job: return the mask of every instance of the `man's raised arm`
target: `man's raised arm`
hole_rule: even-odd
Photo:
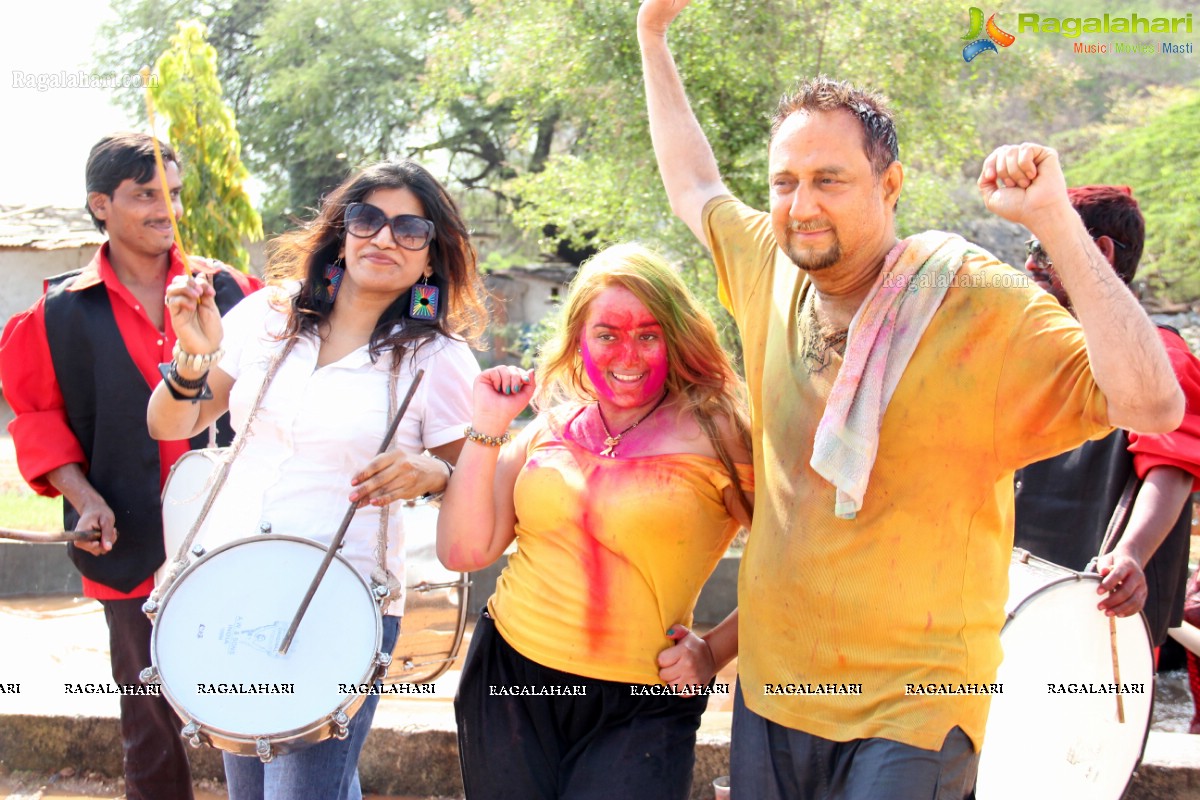
[[[708,200],[727,191],[722,183],[716,161],[708,142],[691,108],[666,40],[667,28],[690,0],[644,0],[638,15],[637,30],[641,52],[651,134],[655,155],[672,210],[692,231],[704,245],[708,245],[702,226],[702,211]]]
[[[1039,239],[1051,258],[1084,332],[1088,355],[1095,381],[1107,399],[1109,423],[1113,426],[1145,433],[1171,432],[1179,426],[1184,414],[1184,397],[1154,325],[1098,249],[1076,211],[1071,207],[1056,151],[1035,143],[1000,147],[986,159],[978,184],[987,209],[1004,218],[1022,224]]]

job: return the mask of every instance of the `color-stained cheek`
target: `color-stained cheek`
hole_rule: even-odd
[[[665,346],[647,358],[647,364],[649,368],[649,373],[645,384],[648,396],[657,397],[662,391],[668,376],[668,360]]]
[[[668,361],[666,348],[662,347],[653,352],[641,356],[649,373],[643,385],[644,402],[658,397],[662,392],[668,376]],[[581,347],[581,355],[586,374],[599,395],[610,401],[616,398],[616,394],[607,379],[608,365],[614,360],[611,356],[603,358],[603,365],[590,351],[585,342]],[[621,355],[618,359],[618,364],[632,364],[638,360],[636,354]]]
[[[585,341],[581,346],[581,356],[586,373],[596,392],[608,400],[612,400],[614,396],[613,392],[605,378],[605,371],[596,361]]]

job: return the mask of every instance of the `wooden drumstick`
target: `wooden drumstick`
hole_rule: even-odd
[[[341,544],[350,523],[359,506],[358,502],[352,502],[347,511],[338,530],[333,538],[321,563],[282,641],[278,651],[280,655],[285,655],[320,583]],[[382,443],[377,452],[377,456],[385,452],[396,432],[401,421],[424,374],[424,369],[419,369],[415,374],[408,390],[395,416],[390,423]]]
[[[1111,616],[1108,618],[1110,631],[1110,643],[1112,659],[1114,679],[1117,688],[1116,695],[1117,711],[1118,723],[1123,724],[1125,720],[1118,654],[1116,624],[1115,617]]]
[[[0,528],[0,538],[31,543],[45,543],[49,544],[71,542],[77,541],[82,542],[98,541],[101,536],[101,532],[97,530],[57,531],[45,532]]]
[[[183,266],[185,276],[190,279],[193,275],[189,261],[182,243],[171,197],[160,146],[155,130],[154,106],[150,86],[151,71],[149,66],[143,66],[139,73],[143,83],[145,100],[156,167],[174,238]]]

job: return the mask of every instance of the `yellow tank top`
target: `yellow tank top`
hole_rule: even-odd
[[[656,656],[671,644],[665,632],[675,622],[691,626],[693,609],[701,588],[739,527],[726,511],[722,494],[732,481],[718,459],[689,453],[628,458],[601,457],[562,437],[566,416],[539,419],[540,431],[533,437],[515,487],[516,547],[498,581],[488,607],[503,638],[522,655],[546,667],[596,679],[643,684],[660,684]],[[751,466],[737,465],[744,490],[753,491]]]

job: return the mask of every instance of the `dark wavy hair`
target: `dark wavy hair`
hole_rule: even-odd
[[[1115,246],[1113,267],[1124,283],[1130,284],[1135,277],[1143,251],[1145,236],[1145,222],[1137,201],[1133,196],[1130,186],[1090,185],[1068,189],[1068,198],[1094,239],[1105,235],[1119,244]]]
[[[786,119],[796,112],[829,112],[843,109],[853,114],[858,120],[862,128],[865,153],[871,165],[874,176],[878,179],[891,164],[899,158],[899,143],[893,115],[883,94],[856,87],[848,82],[835,80],[822,74],[803,83],[793,92],[782,96],[771,119],[770,136],[772,140]]]
[[[439,335],[461,338],[476,347],[488,321],[487,293],[477,269],[477,257],[458,206],[442,186],[425,168],[408,160],[375,163],[354,174],[325,197],[315,218],[302,228],[276,237],[268,247],[267,279],[273,284],[300,279],[302,288],[291,298],[288,322],[283,334],[285,339],[304,333],[316,333],[333,309],[325,291],[324,268],[337,259],[347,236],[344,221],[346,206],[363,200],[376,190],[406,188],[421,202],[425,215],[435,224],[435,235],[428,247],[433,274],[428,281],[439,288],[441,301],[435,320],[417,320],[406,317],[409,295],[404,293],[381,314],[370,339],[370,354],[374,361],[386,350],[392,350],[397,360],[410,348],[414,351]]]
[[[94,145],[89,154],[85,171],[86,190],[88,194],[101,193],[112,198],[118,186],[126,179],[132,179],[135,183],[144,184],[154,178],[157,170],[153,147],[153,141],[149,135],[136,132],[118,132],[107,135]],[[160,151],[164,163],[174,163],[180,167],[179,157],[169,144],[159,141]],[[85,201],[85,207],[95,226],[101,232],[106,232],[106,223],[95,216],[89,203]]]

